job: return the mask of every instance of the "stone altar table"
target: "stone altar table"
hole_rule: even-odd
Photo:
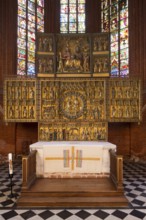
[[[95,141],[60,141],[42,142],[40,141],[30,145],[30,151],[37,150],[36,167],[36,173],[37,177],[56,178],[71,178],[98,177],[102,177],[109,176],[110,172],[110,161],[109,150],[112,149],[116,150],[116,145],[110,143],[105,141],[99,141],[101,142]]]

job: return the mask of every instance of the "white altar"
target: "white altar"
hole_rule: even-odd
[[[63,178],[67,178],[98,177],[109,176],[110,170],[110,157],[109,150],[112,149],[116,150],[116,145],[103,141],[98,142],[96,141],[53,141],[51,142],[37,142],[30,145],[30,150],[37,150],[36,167],[36,171],[37,177]]]

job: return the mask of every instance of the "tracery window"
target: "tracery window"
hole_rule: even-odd
[[[35,50],[36,32],[43,32],[44,30],[44,0],[18,0],[18,10],[17,31],[17,75],[35,75]]]
[[[110,32],[110,49],[111,47],[110,56],[111,72],[111,76],[121,77],[128,76],[129,74],[129,40],[128,19],[128,0],[103,0],[101,1],[102,15],[102,31],[105,32]]]
[[[85,0],[60,0],[60,33],[85,33]]]

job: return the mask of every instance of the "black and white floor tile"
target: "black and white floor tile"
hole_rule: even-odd
[[[129,208],[117,209],[110,208],[108,209],[47,209],[16,209],[15,204],[21,192],[21,179],[22,175],[21,170],[21,162],[17,160],[14,164],[14,175],[12,179],[13,184],[12,187],[12,191],[11,191],[9,175],[8,174],[8,163],[0,164],[0,220],[48,220],[46,219],[53,220],[63,220],[61,219],[70,220],[79,220],[83,219],[90,220],[118,220],[122,219],[127,220],[139,220],[141,219],[146,220],[146,163],[138,163],[127,161],[129,162],[124,162],[124,183],[125,195],[129,201],[130,205]]]

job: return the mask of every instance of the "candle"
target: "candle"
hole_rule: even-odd
[[[13,170],[12,157],[12,153],[10,153],[8,154],[9,168],[9,174],[13,174]]]

